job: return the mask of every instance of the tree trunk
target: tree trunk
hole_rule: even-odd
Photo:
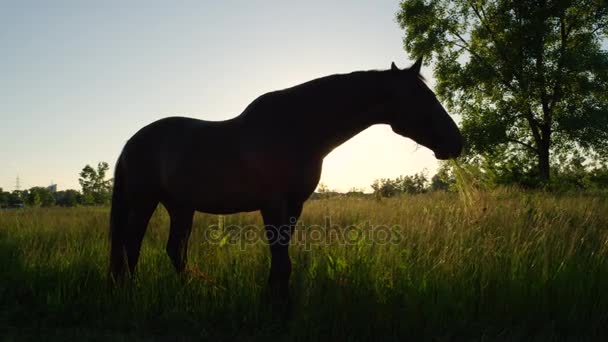
[[[549,148],[548,144],[542,144],[538,150],[538,164],[540,180],[545,184],[550,178],[550,171],[549,152]]]
[[[550,158],[551,136],[551,131],[550,124],[544,123],[541,127],[540,131],[540,135],[541,139],[539,144],[537,144],[538,148],[538,152],[539,172],[540,180],[544,183],[548,182],[550,178]],[[546,110],[545,113],[549,113]]]

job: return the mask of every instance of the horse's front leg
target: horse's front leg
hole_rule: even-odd
[[[266,232],[271,254],[271,266],[269,280],[269,289],[272,302],[287,302],[289,298],[289,280],[291,272],[291,262],[288,251],[290,239],[302,209],[302,202],[296,202],[280,201],[262,210],[262,214],[264,221]]]
[[[178,273],[182,273],[186,270],[187,256],[188,242],[192,228],[194,210],[189,208],[185,208],[175,205],[165,204],[170,216],[170,227],[169,238],[166,247],[166,251],[170,258],[175,268]]]

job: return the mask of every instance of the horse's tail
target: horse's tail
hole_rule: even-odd
[[[111,248],[110,249],[110,276],[113,281],[120,280],[128,270],[124,236],[127,227],[128,215],[128,209],[126,199],[126,191],[124,181],[124,174],[122,158],[122,153],[116,164],[115,170],[110,217],[110,227],[109,231]]]

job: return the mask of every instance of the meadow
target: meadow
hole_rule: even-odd
[[[43,208],[0,211],[0,335],[3,340],[141,340],[260,340],[313,341],[317,340],[508,341],[608,340],[608,196],[584,194],[555,194],[507,190],[471,193],[435,193],[378,200],[370,198],[332,198],[307,201],[291,250],[293,269],[291,284],[292,303],[291,316],[286,324],[269,309],[264,296],[269,266],[269,252],[260,238],[262,223],[258,213],[219,216],[196,214],[190,245],[188,276],[177,276],[163,250],[168,236],[168,215],[161,206],[153,216],[145,238],[136,276],[120,287],[109,286],[107,275],[108,253],[108,208]]]

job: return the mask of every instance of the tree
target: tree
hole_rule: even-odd
[[[327,185],[325,183],[321,182],[320,182],[317,187],[316,193],[322,194],[329,193],[331,191]]]
[[[6,192],[5,193],[1,187],[0,189],[0,208],[3,208],[8,206],[8,201],[10,194],[11,193]]]
[[[381,197],[392,197],[400,193],[399,187],[396,180],[383,178],[375,180],[370,187],[374,190],[374,195]]]
[[[313,199],[325,199],[339,195],[339,193],[335,191],[330,189],[327,185],[322,182],[318,184],[316,191],[312,194],[310,198]]]
[[[40,195],[37,191],[29,192],[29,190],[25,198],[25,203],[27,206],[34,207],[40,207],[41,205],[41,200]]]
[[[547,181],[551,175],[550,166],[553,154],[569,155],[576,149],[597,157],[608,156],[608,53],[600,47],[608,35],[608,7],[605,0],[405,0],[400,3],[397,21],[405,31],[404,48],[413,57],[431,56],[435,62],[434,72],[437,94],[450,110],[462,116],[462,131],[468,143],[467,158],[491,158],[499,163],[506,156],[517,159],[519,164],[530,164],[541,181]]]
[[[26,198],[26,192],[24,191],[14,190],[13,192],[8,195],[8,207],[13,207],[11,208],[19,207],[23,207],[24,203],[24,198]]]
[[[64,207],[74,207],[78,205],[78,204],[82,202],[82,195],[77,190],[67,189],[69,190],[59,191],[54,194],[55,200],[57,205]]]
[[[25,203],[29,206],[35,207],[44,206],[44,207],[51,206],[55,204],[55,199],[52,193],[49,189],[42,187],[34,187],[28,190],[25,200]]]
[[[413,175],[400,176],[395,179],[386,179],[388,178],[377,179],[372,183],[371,187],[374,191],[374,194],[379,197],[392,197],[401,194],[418,194],[426,192],[428,190],[427,185],[428,181],[425,172],[421,172]]]
[[[412,194],[417,194],[426,192],[427,188],[426,187],[428,180],[425,172],[421,172],[410,176],[401,176],[396,179],[396,183],[398,188],[401,193]]]
[[[79,182],[82,188],[83,200],[84,204],[96,204],[101,205],[110,203],[112,184],[112,180],[106,180],[106,174],[109,169],[108,163],[104,162],[99,162],[96,170],[87,164],[80,173]]]
[[[429,191],[447,191],[454,186],[455,182],[456,184],[456,179],[453,173],[452,169],[448,163],[443,162],[438,169],[436,174],[431,178],[431,183],[429,187]]]

